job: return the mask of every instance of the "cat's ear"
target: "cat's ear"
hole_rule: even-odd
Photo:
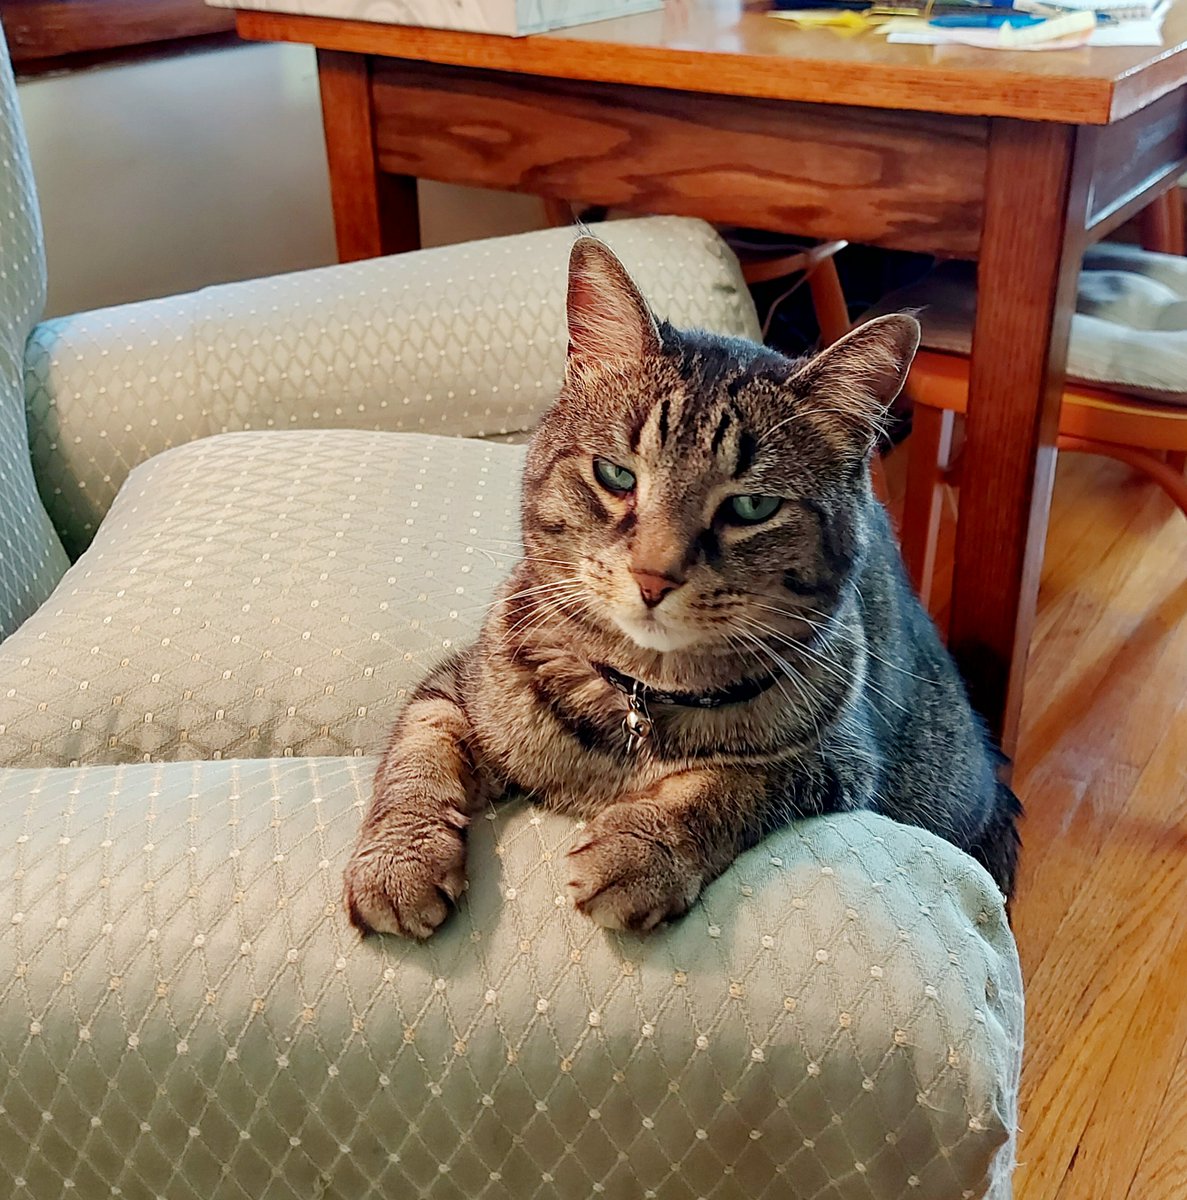
[[[891,314],[876,318],[861,325],[828,347],[805,365],[795,379],[810,392],[814,408],[836,428],[846,433],[864,453],[872,449],[889,408],[902,389],[920,341],[921,332],[918,320],[907,314]]]
[[[567,306],[569,364],[635,363],[659,351],[659,338],[655,322],[641,294],[618,259],[604,243],[592,236],[582,236],[573,245],[569,263]]]

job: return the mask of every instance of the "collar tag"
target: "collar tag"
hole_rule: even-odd
[[[628,710],[624,718],[623,725],[629,751],[638,752],[653,733],[653,723],[646,706],[644,691],[644,685],[636,679],[632,688],[628,695]]]

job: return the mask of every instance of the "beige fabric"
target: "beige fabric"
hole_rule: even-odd
[[[133,472],[90,548],[39,612],[0,646],[0,765],[19,766],[200,758],[377,753],[384,744],[408,686],[478,629],[492,589],[517,556],[520,449],[479,441],[342,430],[236,434],[201,440],[152,459]]]
[[[565,356],[564,280],[573,230],[557,229],[213,288],[198,293],[45,322],[33,334],[25,366],[34,468],[48,507],[72,554],[84,549],[130,468],[161,450],[211,434],[234,430],[350,427],[485,436],[526,431],[555,396]],[[677,322],[757,338],[757,319],[736,260],[715,232],[702,222],[673,217],[610,222],[596,231],[618,251],[659,313]]]
[[[66,558],[39,499],[31,470],[23,402],[22,361],[26,337],[41,313],[45,296],[45,267],[40,223],[26,146],[19,120],[15,87],[2,32],[0,28],[0,639],[13,630],[43,601],[66,568]]]
[[[1111,388],[1146,399],[1176,405],[1187,404],[1187,259],[1148,252],[1131,245],[1101,243],[1085,251],[1069,343],[1067,371],[1069,379]],[[924,330],[924,344],[931,349],[967,355],[970,351],[976,302],[975,265],[950,261],[922,281],[885,297],[868,315],[916,308]]]
[[[373,760],[322,759],[0,773],[0,1193],[15,1200],[326,1198],[424,1197],[428,1200],[644,1200],[761,1200],[956,1200],[1007,1195],[1022,1019],[1018,961],[992,882],[976,864],[936,838],[868,814],[802,822],[745,856],[683,921],[645,939],[605,934],[564,906],[564,853],[576,832],[572,823],[516,803],[476,821],[471,838],[472,887],[460,911],[428,946],[354,937],[338,907],[339,873],[368,793]]]

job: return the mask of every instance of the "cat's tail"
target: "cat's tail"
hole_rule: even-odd
[[[976,840],[967,851],[988,870],[1008,902],[1012,897],[1015,885],[1018,858],[1021,846],[1021,840],[1016,823],[1023,814],[1022,804],[1007,784],[998,779],[993,809]]]

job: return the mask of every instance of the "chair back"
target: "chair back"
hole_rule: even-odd
[[[41,226],[25,137],[17,104],[16,88],[3,31],[0,27],[0,638],[7,636],[48,597],[69,563],[39,496],[31,468],[24,395],[24,350],[29,333],[41,316],[45,299],[46,273]]]

